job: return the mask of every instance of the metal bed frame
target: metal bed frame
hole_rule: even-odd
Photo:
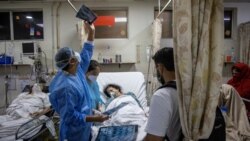
[[[49,118],[45,120],[40,120],[39,117],[43,115],[41,115],[36,117],[21,125],[17,130],[15,134],[15,138],[16,140],[21,139],[23,139],[23,138],[24,136],[38,128],[38,127],[42,125],[42,126],[39,132],[34,135],[31,137],[27,139],[24,139],[25,141],[31,141],[35,139],[43,133],[49,129],[46,126],[46,122],[51,120],[56,119],[54,123],[55,124],[57,124],[59,121],[59,117],[58,119],[55,115],[54,117],[54,110],[49,110],[51,111],[48,111],[45,115]],[[38,124],[35,125],[30,128],[29,129],[25,129],[25,127],[32,122],[36,120],[38,120]],[[20,134],[22,128],[24,128],[25,130],[24,132]]]

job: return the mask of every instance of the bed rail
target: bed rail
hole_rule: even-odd
[[[37,116],[23,124],[18,128],[15,134],[15,138],[16,140],[21,139],[26,135],[31,132],[35,130],[36,129],[38,129],[41,125],[42,127],[37,134],[36,132],[35,135],[29,138],[28,140],[32,140],[36,138],[36,137],[40,135],[48,129],[45,126],[46,122],[47,122],[53,119],[54,115],[54,110],[51,110],[49,111],[44,115],[48,115],[46,116],[49,118],[45,119],[38,119],[43,115]],[[28,129],[27,126],[29,127],[30,123],[31,124],[34,123],[34,125],[30,126],[32,127]],[[23,133],[20,133],[21,132]]]

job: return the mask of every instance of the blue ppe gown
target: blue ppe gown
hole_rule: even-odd
[[[100,104],[104,104],[104,103],[101,98],[100,95],[98,83],[96,81],[92,82],[93,81],[88,81],[88,83],[90,94],[91,99],[92,103],[92,108],[97,109],[98,109],[98,105]]]
[[[91,127],[92,123],[85,120],[87,115],[92,115],[92,108],[87,81],[85,75],[89,65],[93,52],[93,45],[89,43],[85,43],[83,48],[80,54],[81,56],[81,61],[77,67],[77,71],[75,75],[69,74],[64,71],[59,71],[56,75],[52,81],[50,85],[50,94],[49,98],[52,106],[59,115],[60,117],[60,141],[64,141],[65,139],[68,141],[89,141],[91,134]]]

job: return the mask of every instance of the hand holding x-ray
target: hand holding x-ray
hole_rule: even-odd
[[[86,6],[84,5],[83,4],[79,10],[76,9],[74,5],[69,1],[71,0],[68,0],[68,2],[73,9],[74,9],[77,14],[76,13],[76,17],[88,22],[90,25],[94,22],[97,18],[96,14],[90,9]]]

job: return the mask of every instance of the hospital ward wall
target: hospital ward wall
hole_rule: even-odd
[[[0,11],[31,9],[29,10],[43,10],[44,36],[44,40],[22,40],[4,41],[0,41],[0,54],[4,53],[14,56],[14,62],[15,66],[9,66],[1,65],[0,68],[0,113],[4,113],[2,112],[5,111],[6,99],[6,89],[7,93],[8,104],[22,91],[23,85],[28,84],[33,84],[35,79],[34,76],[34,72],[32,76],[32,71],[33,60],[26,56],[22,56],[22,42],[34,42],[36,46],[38,43],[40,45],[47,56],[47,60],[49,68],[51,68],[54,54],[53,53],[53,46],[52,42],[53,37],[52,23],[51,3],[42,3],[34,2],[36,3],[20,2],[0,2]],[[5,86],[5,82],[7,82],[9,86],[8,91]],[[43,64],[44,62],[44,58],[42,58]],[[7,75],[8,79],[5,79]]]
[[[224,50],[225,56],[228,52],[229,54],[232,47],[235,49],[236,61],[239,60],[239,51],[238,36],[238,28],[240,24],[246,22],[250,21],[250,3],[224,3],[224,7],[227,8],[231,8],[235,9],[233,16],[234,20],[233,21],[232,38],[226,39],[224,41]],[[232,63],[224,63],[223,74],[223,82],[226,83],[232,76],[231,71]]]
[[[103,71],[141,71],[145,74],[147,69],[146,47],[152,44],[151,26],[154,18],[154,8],[157,4],[152,1],[150,2],[135,1],[131,2],[86,2],[85,4],[91,7],[105,7],[109,8],[116,7],[128,7],[128,38],[124,39],[95,39],[95,46],[93,58],[97,59],[98,52],[102,52],[105,56],[114,56],[116,54],[122,54],[122,64],[103,65]],[[9,55],[13,55],[15,59],[14,63],[19,65],[21,59],[22,47],[22,42],[34,42],[36,46],[38,43],[47,55],[47,60],[49,68],[49,72],[56,71],[53,60],[57,48],[68,46],[73,48],[79,51],[81,47],[80,37],[77,31],[76,25],[79,20],[75,17],[75,13],[71,7],[65,2],[61,2],[61,4],[44,2],[34,2],[30,3],[24,2],[0,2],[0,10],[4,11],[5,10],[35,9],[35,10],[39,9],[43,10],[44,26],[44,40],[31,40],[5,41],[0,41],[0,52],[5,53]],[[8,90],[8,103],[10,103],[21,91],[23,83],[34,83],[34,74],[31,75],[32,66],[21,67],[17,65],[18,69],[14,66],[7,69],[3,66],[0,69],[1,72],[0,77],[1,82],[0,91],[0,106],[3,110],[6,103],[5,102],[5,76],[8,75],[8,78],[16,81],[8,84],[15,84],[15,88]],[[24,64],[28,64],[33,65],[33,60],[23,56],[21,65]],[[78,8],[84,3],[75,1],[74,5]],[[44,65],[44,58],[42,58],[43,63]],[[56,36],[57,32],[59,36]],[[108,45],[110,49],[107,49]]]
[[[98,54],[101,52],[103,56],[108,56],[114,58],[115,54],[121,54],[123,64],[102,64],[102,71],[118,72],[127,71],[140,71],[147,77],[148,61],[146,51],[152,44],[152,23],[154,19],[154,8],[157,7],[157,1],[149,1],[114,2],[94,2],[84,2],[87,6],[95,8],[102,7],[108,8],[119,7],[128,7],[128,38],[124,39],[96,39],[93,59],[98,59]],[[46,53],[49,70],[50,73],[56,71],[54,64],[54,56],[57,49],[66,46],[73,47],[74,49],[79,51],[81,47],[80,37],[77,31],[76,25],[79,20],[75,16],[74,10],[65,2],[61,2],[61,4],[49,2],[35,2],[31,3],[23,2],[0,2],[0,11],[8,10],[29,9],[39,9],[43,10],[44,34],[44,40],[33,40],[35,44],[39,44],[44,52]],[[18,66],[8,67],[0,66],[0,106],[4,110],[5,102],[5,76],[8,75],[8,82],[11,86],[8,91],[8,104],[21,92],[24,83],[34,83],[34,74],[31,75],[32,66],[23,66]],[[15,62],[17,65],[20,61],[21,46],[23,42],[30,42],[31,40],[19,40],[15,41],[0,41],[0,53],[6,53],[15,57]],[[249,20],[250,9],[245,7],[250,7],[250,3],[241,3],[237,4],[231,3],[225,3],[226,7],[237,7],[237,26],[242,22]],[[225,40],[225,51],[233,45],[237,52],[237,42],[234,38]],[[172,39],[162,39],[161,44],[162,47],[167,46],[173,46],[173,42]],[[22,64],[33,64],[34,61],[24,56],[22,59]],[[224,81],[229,77],[228,69],[224,69],[223,76],[227,76]],[[74,5],[78,8],[84,3],[82,2],[74,2]],[[225,68],[229,68],[229,65],[225,65]],[[43,64],[45,63],[43,58]]]

